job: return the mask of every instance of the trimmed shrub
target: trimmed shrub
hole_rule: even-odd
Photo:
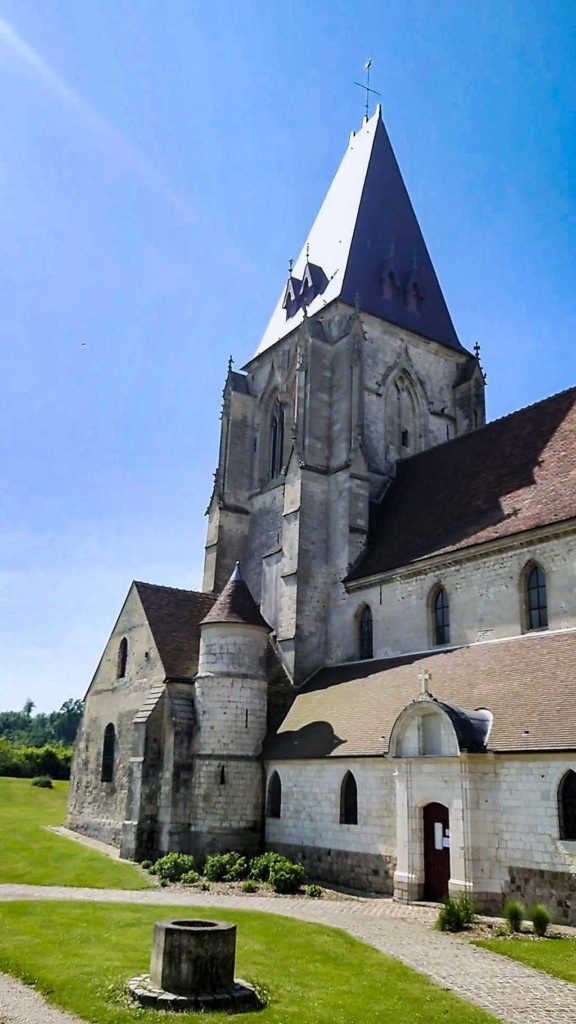
[[[145,870],[150,871],[154,863],[150,860],[144,860],[140,862],[140,867]]]
[[[253,893],[258,891],[258,886],[252,879],[248,879],[242,883],[242,892],[247,893]]]
[[[323,898],[323,890],[319,885],[315,884],[311,884],[306,887],[305,892],[305,896],[312,898]]]
[[[199,873],[195,870],[191,870],[186,872],[181,876],[180,880],[181,884],[190,885],[195,885],[199,881],[200,877]]]
[[[544,937],[550,924],[551,916],[547,908],[541,904],[537,904],[531,910],[530,915],[533,926],[534,932],[538,937]]]
[[[525,913],[523,905],[519,902],[514,900],[509,900],[504,907],[503,914],[508,926],[510,933],[517,933],[521,931]]]
[[[243,856],[233,851],[225,854],[215,854],[207,857],[204,866],[204,875],[211,882],[230,881],[236,881],[244,879],[248,874],[249,865],[247,859]]]
[[[32,778],[32,785],[41,788],[53,788],[53,782],[52,778],[48,775],[42,775]]]
[[[159,877],[161,884],[164,882],[169,883],[179,882],[184,874],[194,870],[194,859],[192,855],[172,852],[158,859],[150,870]]]
[[[254,880],[264,882],[270,881],[270,872],[273,866],[277,866],[290,865],[292,862],[287,858],[282,855],[272,851],[270,851],[256,857],[251,861],[250,866],[249,877]]]
[[[306,874],[304,868],[300,865],[288,861],[284,864],[274,864],[270,870],[269,880],[275,892],[283,894],[288,894],[297,892],[306,879]]]

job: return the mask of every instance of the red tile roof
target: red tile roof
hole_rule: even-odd
[[[197,672],[200,633],[199,624],[215,603],[215,596],[211,594],[156,585],[135,581],[135,586],[139,595],[162,661],[166,676],[177,678],[192,678]]]
[[[451,552],[546,525],[558,523],[576,517],[576,387],[491,423],[483,428],[418,454],[399,464],[397,475],[374,518],[367,550],[347,578],[354,580],[410,564],[428,556]]]
[[[515,751],[576,750],[576,699],[575,692],[576,630],[562,632],[531,634],[509,640],[480,643],[467,647],[327,667],[315,674],[299,692],[277,734],[268,738],[265,755],[270,759],[369,756],[385,755],[394,722],[403,708],[418,696],[420,690],[419,675],[422,668],[430,672],[429,690],[436,699],[468,709],[487,708],[495,717],[487,749],[504,752]]]

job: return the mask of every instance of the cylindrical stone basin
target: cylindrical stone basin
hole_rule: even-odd
[[[159,922],[155,924],[151,959],[150,976],[152,984],[165,991],[180,995],[206,994],[231,990],[234,984],[236,925],[223,921],[185,919]]]

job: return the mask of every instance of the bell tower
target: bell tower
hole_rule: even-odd
[[[350,138],[345,155],[297,260],[290,265],[287,282],[256,352],[240,374],[229,368],[224,394],[220,456],[210,506],[204,582],[205,590],[222,589],[235,560],[240,558],[251,590],[273,630],[274,642],[289,674],[298,683],[322,664],[347,656],[340,648],[338,618],[345,596],[341,581],[368,543],[370,503],[381,501],[401,459],[484,424],[484,381],[477,357],[466,350],[459,341],[378,109]]]

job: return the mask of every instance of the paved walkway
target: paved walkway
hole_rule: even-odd
[[[125,891],[13,885],[2,885],[0,889],[0,901],[18,899],[77,900],[140,903],[144,905],[176,905],[259,910],[339,927],[383,952],[393,956],[486,1010],[507,1024],[573,1024],[576,1020],[576,986],[553,978],[501,956],[471,945],[465,939],[435,932],[432,927],[437,911],[433,908],[398,904],[390,900],[365,898],[317,901],[254,895],[222,895],[177,889]],[[72,1018],[57,1011],[40,1011],[31,1004],[21,1012],[13,994],[23,988],[11,979],[0,976],[0,1024],[34,1024],[41,1021],[51,1024],[71,1024]],[[42,1002],[35,994],[25,989],[27,996]]]

